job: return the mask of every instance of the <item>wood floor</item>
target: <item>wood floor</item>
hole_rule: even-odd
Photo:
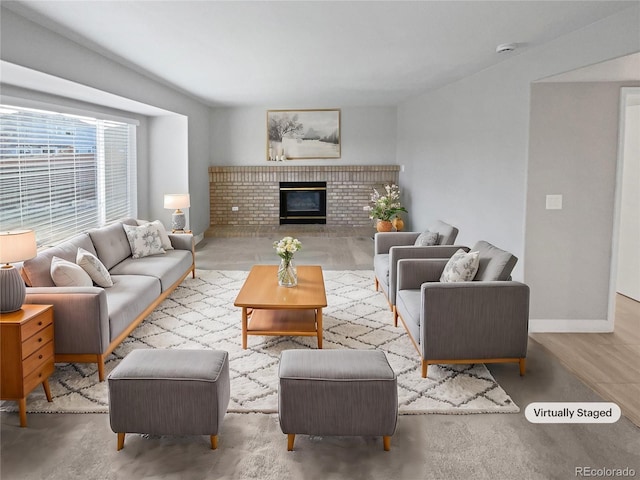
[[[640,427],[640,303],[622,295],[616,297],[616,313],[614,333],[539,333],[529,335],[532,339],[539,343],[568,369],[605,399],[617,403],[625,416]]]

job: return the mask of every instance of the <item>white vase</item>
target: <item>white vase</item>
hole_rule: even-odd
[[[278,282],[280,286],[289,287],[293,287],[297,285],[297,272],[293,263],[293,259],[289,260],[282,259],[278,271]]]

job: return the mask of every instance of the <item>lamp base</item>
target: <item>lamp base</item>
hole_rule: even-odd
[[[183,232],[186,225],[186,220],[184,212],[180,210],[176,210],[172,215],[172,222],[171,226],[172,230],[172,233],[179,233]]]
[[[16,268],[11,265],[5,265],[0,268],[0,313],[10,313],[21,309],[26,297],[26,290],[24,282]]]

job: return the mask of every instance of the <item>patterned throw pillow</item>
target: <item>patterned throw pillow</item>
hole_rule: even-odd
[[[152,222],[145,220],[136,220],[139,226],[150,224],[151,225],[157,227],[160,237],[163,250],[173,250],[174,248],[171,243],[171,241],[163,224],[160,220],[156,220]]]
[[[440,282],[459,282],[472,281],[476,274],[479,266],[479,253],[478,251],[466,253],[463,249],[459,249],[448,261],[440,278]]]
[[[139,226],[131,226],[123,223],[123,227],[127,236],[131,249],[133,258],[136,259],[153,255],[166,253],[162,246],[161,240],[157,227],[150,224]]]
[[[427,230],[421,233],[417,238],[414,245],[417,246],[432,246],[438,244],[438,232],[431,232]]]
[[[113,286],[113,282],[108,271],[101,261],[94,255],[90,252],[80,247],[79,246],[76,258],[76,262],[91,278],[98,286],[105,288]]]
[[[52,257],[50,272],[54,284],[58,287],[93,287],[93,282],[89,275],[79,266],[71,262],[55,256]]]

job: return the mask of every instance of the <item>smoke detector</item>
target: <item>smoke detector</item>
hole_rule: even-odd
[[[513,51],[517,48],[517,44],[515,43],[504,43],[506,44],[501,44],[496,47],[496,52],[499,53],[504,53]]]

